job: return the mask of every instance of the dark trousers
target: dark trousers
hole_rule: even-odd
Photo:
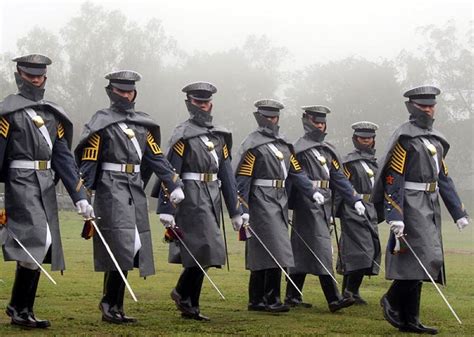
[[[184,269],[181,274],[176,286],[176,290],[180,295],[184,302],[185,301],[189,300],[192,307],[195,307],[199,308],[199,301],[203,282],[204,278],[204,274],[199,267],[189,267]]]
[[[320,284],[326,299],[328,303],[340,300],[341,296],[337,287],[337,285],[331,277],[330,275],[319,275]],[[287,281],[287,287],[286,298],[293,298],[298,300],[302,300],[300,295],[291,282]],[[304,285],[306,274],[290,274],[291,279],[294,281],[298,288],[302,291]]]
[[[251,271],[249,283],[249,303],[255,305],[263,303],[267,305],[272,305],[277,303],[281,303],[280,295],[281,291],[281,270],[278,268],[271,268],[273,269],[268,269],[256,271]]]
[[[422,285],[423,282],[419,280],[394,280],[387,293],[387,298],[389,302],[394,308],[400,312],[401,320],[407,322],[419,322],[419,313],[421,297]]]
[[[343,292],[347,291],[354,295],[359,295],[359,289],[365,275],[363,270],[358,270],[345,275],[344,275],[343,279],[342,290]]]
[[[109,271],[104,273],[104,278],[103,297],[101,302],[106,303],[111,307],[116,306],[118,312],[123,312],[123,308],[125,288],[125,283],[120,275],[119,271]],[[122,271],[126,279],[128,275],[128,271]]]

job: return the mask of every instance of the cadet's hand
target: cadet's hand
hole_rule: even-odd
[[[456,226],[458,227],[459,231],[462,231],[469,223],[469,221],[467,217],[462,217],[456,221]]]
[[[313,198],[318,205],[320,205],[324,204],[325,199],[323,195],[319,192],[315,192],[312,197],[313,197]]]
[[[243,220],[241,215],[237,215],[233,217],[232,216],[231,220],[234,231],[239,231],[243,223]]]
[[[354,208],[359,216],[361,216],[365,214],[365,207],[361,201],[359,200],[354,204]]]
[[[170,201],[175,204],[179,204],[185,197],[183,190],[179,187],[178,187],[172,191],[170,195]]]
[[[93,208],[86,199],[82,199],[78,201],[75,203],[77,210],[78,214],[80,214],[86,219],[91,219],[95,218],[95,216]]]
[[[160,221],[163,225],[166,228],[171,227],[176,225],[174,217],[172,214],[161,213],[159,216]]]
[[[243,213],[242,215],[243,225],[245,225],[249,223],[249,214],[247,213]]]
[[[395,235],[398,238],[402,236],[403,236],[404,228],[405,226],[403,221],[389,221],[390,229]]]

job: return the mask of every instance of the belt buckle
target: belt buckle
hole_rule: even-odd
[[[436,190],[436,182],[429,182],[431,183],[427,183],[427,191],[430,192],[435,192]]]
[[[125,163],[125,172],[131,174],[129,173],[134,173],[135,169],[135,165],[133,164],[132,164],[127,163],[126,165]]]
[[[282,188],[285,186],[283,186],[284,184],[284,180],[274,180],[274,187],[278,188]]]
[[[37,162],[37,169],[40,170],[44,170],[48,169],[48,161],[40,160],[38,161]]]
[[[325,180],[322,180],[321,183],[321,188],[327,189],[329,186],[329,181]]]
[[[209,182],[213,181],[213,173],[204,173],[202,174],[203,178],[202,180],[205,182]]]
[[[363,198],[362,198],[364,202],[369,202],[370,200],[370,194],[363,194]]]

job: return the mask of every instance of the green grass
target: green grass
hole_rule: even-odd
[[[227,225],[231,269],[211,269],[210,275],[226,297],[224,302],[205,279],[201,299],[201,311],[212,318],[211,322],[199,322],[181,319],[169,295],[181,271],[181,266],[167,264],[167,245],[161,241],[163,230],[155,215],[151,214],[153,233],[156,270],[156,275],[143,280],[138,277],[137,271],[130,272],[129,280],[140,302],[135,304],[127,292],[125,302],[126,313],[138,317],[139,323],[132,326],[120,326],[103,323],[97,306],[101,296],[103,274],[93,272],[92,243],[79,237],[83,224],[75,213],[63,212],[61,216],[63,243],[67,267],[63,277],[58,273],[52,273],[59,285],[54,286],[43,275],[40,282],[35,309],[38,318],[46,318],[52,320],[52,328],[42,331],[23,330],[9,325],[9,318],[2,312],[9,300],[14,273],[14,263],[0,263],[0,317],[0,336],[41,335],[131,335],[163,335],[224,334],[265,335],[276,334],[301,335],[305,334],[322,335],[362,334],[367,335],[393,335],[400,334],[384,320],[378,302],[391,283],[382,276],[365,279],[360,293],[370,302],[368,306],[347,308],[336,314],[329,313],[317,277],[309,276],[304,288],[305,301],[313,303],[313,309],[295,309],[286,314],[275,315],[247,311],[247,288],[249,272],[244,269],[244,244],[237,241],[237,236],[231,229],[230,221]],[[473,306],[474,292],[473,234],[472,225],[460,234],[451,221],[445,221],[444,230],[448,286],[442,290],[462,320],[464,325],[458,324],[432,285],[425,283],[423,289],[421,318],[424,323],[439,327],[442,335],[472,335],[474,330]],[[387,225],[381,225],[382,243],[386,243]],[[339,282],[343,277],[337,276]]]

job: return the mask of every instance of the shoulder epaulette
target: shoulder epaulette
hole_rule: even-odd
[[[294,155],[293,154],[290,156],[290,160],[292,167],[293,165],[294,170],[297,171],[297,172],[302,170],[300,164]]]
[[[404,173],[406,158],[407,151],[405,150],[399,142],[398,141],[392,152],[391,159],[390,157],[389,167],[393,169],[396,173],[402,174]]]
[[[158,154],[162,154],[162,152],[160,148],[156,142],[153,136],[149,131],[147,134],[147,142],[153,154],[158,155]]]
[[[224,144],[223,148],[222,152],[223,150],[223,156],[224,160],[228,158],[229,156],[228,147],[227,149],[227,144]]]
[[[180,140],[174,144],[173,149],[180,157],[182,157],[184,153],[185,147],[184,141]]]
[[[248,176],[252,176],[253,172],[253,170],[256,158],[251,152],[247,151],[247,152],[237,174],[239,175]]]
[[[59,123],[57,129],[57,135],[59,139],[62,139],[64,136],[64,132],[65,134],[64,128],[62,124],[63,123]]]
[[[100,138],[99,134],[98,136],[96,133],[89,137],[88,143],[89,147],[84,147],[83,152],[82,159],[80,160],[84,160],[97,161],[99,152]]]
[[[10,124],[5,117],[1,117],[0,122],[0,135],[5,138],[7,138],[9,130]]]

